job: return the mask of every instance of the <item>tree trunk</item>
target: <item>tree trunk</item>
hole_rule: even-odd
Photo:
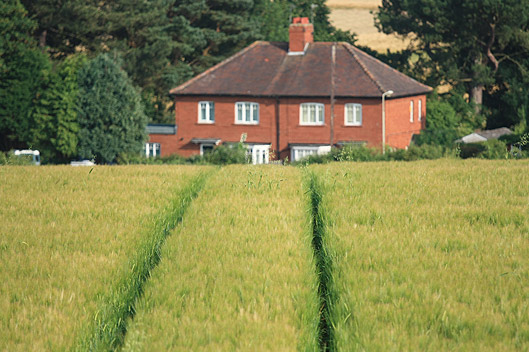
[[[481,107],[483,100],[483,95],[484,85],[478,85],[473,87],[472,86],[470,93],[470,101],[474,103],[475,105],[475,113],[478,114],[481,112]]]
[[[39,38],[39,47],[43,49],[46,45],[47,35],[47,30],[43,30],[40,35]]]

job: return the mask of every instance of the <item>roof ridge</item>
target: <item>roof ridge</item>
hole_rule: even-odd
[[[219,68],[223,66],[242,55],[251,49],[260,44],[268,44],[271,42],[263,41],[255,41],[250,45],[242,50],[231,56],[225,59],[217,64],[191,79],[180,85],[174,88],[169,91],[170,94],[174,94],[178,91],[184,89],[191,84],[203,77],[209,74]]]
[[[364,56],[368,58],[376,61],[377,63],[382,65],[389,69],[395,73],[412,80],[417,84],[429,90],[431,92],[432,88],[425,84],[424,84],[409,76],[392,67],[386,63],[356,47],[356,46],[350,44],[346,42],[343,43],[350,48],[348,48],[351,53],[352,53],[352,50],[356,50]],[[382,88],[382,84],[381,86],[375,79],[375,82],[380,86],[378,87]],[[361,63],[362,67],[364,67],[364,63]],[[387,90],[382,90],[383,93]],[[356,58],[356,54],[353,54],[355,57]],[[369,75],[371,76],[370,72]]]
[[[346,50],[348,50],[351,54],[355,60],[366,74],[375,84],[382,94],[386,91],[379,82],[375,78],[362,61],[357,57],[357,53],[352,50],[355,49],[360,50],[347,42],[342,42],[341,44],[345,46]]]

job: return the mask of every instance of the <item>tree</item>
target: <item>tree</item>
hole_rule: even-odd
[[[529,18],[529,0],[476,0],[470,1],[448,0],[383,0],[376,17],[376,25],[385,33],[395,33],[406,36],[412,35],[415,53],[420,58],[416,65],[422,68],[428,84],[435,85],[446,83],[453,85],[464,85],[471,101],[475,102],[477,111],[483,102],[483,92],[486,86],[495,84],[496,73],[504,61],[516,62],[529,52],[529,34],[526,29]],[[517,47],[515,52],[509,51],[508,47]]]
[[[309,17],[314,26],[314,39],[317,41],[344,41],[353,44],[356,42],[356,36],[348,31],[343,31],[336,28],[329,21],[330,10],[326,4],[326,0],[277,0],[273,1],[267,0],[256,0],[256,7],[255,16],[258,20],[261,28],[260,30],[265,39],[271,41],[288,41],[290,21],[291,17]]]
[[[98,50],[101,35],[104,34],[99,26],[101,22],[101,13],[100,3],[92,0],[70,0],[66,1],[54,0],[20,0],[30,15],[37,23],[37,27],[35,32],[35,36],[41,48],[47,48],[53,56],[65,56],[74,53],[80,48],[86,51],[94,51]]]
[[[57,65],[56,70],[50,71],[43,81],[38,93],[39,98],[32,107],[32,112],[34,124],[31,130],[32,145],[40,150],[44,162],[66,162],[77,155],[78,135],[79,129],[77,103],[79,93],[77,75],[80,69],[86,61],[86,57],[82,55],[68,57]]]
[[[141,97],[126,74],[109,54],[100,54],[94,59],[87,63],[79,72],[79,124],[80,128],[79,137],[79,155],[83,158],[94,159],[99,163],[112,163],[120,153],[139,153],[142,149],[143,144],[146,139],[146,128],[147,120],[141,102]]]
[[[51,67],[48,57],[37,49],[36,44],[31,36],[36,25],[33,21],[29,19],[25,10],[18,0],[7,0],[0,3],[0,138],[0,150],[5,150],[30,147],[31,138],[30,131],[34,124],[31,108],[38,97],[37,93],[41,82]]]

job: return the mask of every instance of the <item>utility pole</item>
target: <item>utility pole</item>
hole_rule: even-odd
[[[391,90],[388,90],[382,94],[382,153],[385,154],[386,125],[386,117],[385,100],[385,96],[389,97],[395,93]]]
[[[330,146],[332,147],[334,144],[334,124],[335,92],[335,76],[336,54],[336,43],[333,43],[332,47],[331,58],[332,61],[331,66],[331,83],[330,106],[331,110],[330,125]]]

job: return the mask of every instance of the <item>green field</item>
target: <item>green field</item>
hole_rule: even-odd
[[[0,351],[44,350],[292,350],[317,350],[326,345],[339,351],[366,351],[407,350],[510,351],[529,350],[529,162],[523,161],[442,160],[401,163],[337,163],[307,167],[259,166],[232,166],[220,168],[173,166],[142,166],[78,168],[0,166]]]
[[[327,245],[332,257],[334,290],[338,300],[331,309],[338,350],[367,350],[372,351],[403,350],[430,351],[451,350],[480,351],[529,350],[529,163],[445,160],[415,163],[336,164],[313,168],[325,182],[323,202],[328,218]]]
[[[0,300],[0,350],[58,350],[71,349],[91,325],[95,315],[102,306],[118,280],[129,275],[129,264],[149,234],[159,213],[169,204],[171,198],[201,170],[194,167],[112,167],[76,168],[64,167],[0,167]]]
[[[318,303],[317,280],[314,267],[308,214],[299,170],[288,167],[257,167],[235,166],[222,169],[206,187],[190,208],[183,223],[169,239],[162,253],[162,260],[138,306],[138,312],[128,333],[125,350],[171,350],[202,351],[265,350],[271,351],[294,350],[317,350]]]

